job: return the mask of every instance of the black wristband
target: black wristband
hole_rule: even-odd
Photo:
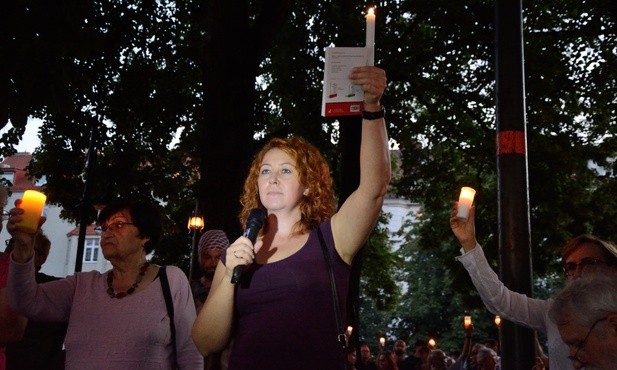
[[[376,112],[368,112],[363,110],[362,114],[362,118],[368,120],[373,120],[380,119],[385,117],[385,109],[383,105],[382,105],[380,110]]]

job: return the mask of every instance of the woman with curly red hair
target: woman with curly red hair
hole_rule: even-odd
[[[342,329],[335,324],[330,277],[318,235],[320,229],[332,264],[343,323],[352,260],[367,239],[377,220],[391,175],[386,126],[380,100],[386,85],[385,71],[375,67],[359,67],[352,70],[350,80],[364,90],[364,107],[360,156],[360,184],[337,211],[332,179],[327,162],[315,147],[301,138],[275,138],[268,142],[256,156],[250,168],[240,201],[243,207],[239,218],[244,225],[252,209],[259,208],[268,216],[254,246],[249,238],[242,236],[228,247],[217,267],[211,291],[193,327],[193,338],[203,355],[219,351],[233,340],[229,369],[342,369],[345,357],[337,339]],[[246,267],[240,281],[234,285],[231,281],[234,268],[240,265]]]

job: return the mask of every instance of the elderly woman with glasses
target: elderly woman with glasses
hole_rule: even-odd
[[[548,340],[549,360],[550,369],[570,370],[574,369],[568,358],[568,346],[561,340],[556,324],[549,318],[548,313],[552,300],[535,299],[508,289],[499,279],[497,275],[489,265],[481,247],[477,242],[475,234],[475,207],[471,208],[468,219],[457,218],[457,203],[455,203],[451,213],[450,224],[452,230],[462,247],[463,255],[457,258],[463,265],[468,272],[476,288],[488,310],[505,319],[545,334]],[[564,248],[562,252],[562,264],[567,281],[572,281],[584,275],[595,273],[604,269],[615,270],[617,265],[617,246],[590,235],[581,235],[570,241]]]
[[[18,313],[38,321],[68,322],[68,329],[65,342],[66,352],[66,369],[84,369],[88,368],[107,369],[194,369],[203,368],[203,360],[190,336],[190,330],[196,315],[194,304],[187,278],[181,270],[170,265],[164,268],[149,263],[146,258],[160,238],[162,228],[158,210],[155,206],[143,202],[119,199],[106,206],[99,215],[100,243],[103,255],[112,265],[112,269],[102,274],[97,271],[78,273],[66,278],[44,284],[37,284],[34,278],[34,263],[33,236],[20,231],[17,224],[22,218],[23,209],[13,208],[7,227],[15,242],[10,268],[8,291],[10,304]],[[170,298],[166,300],[164,291],[170,292]],[[173,309],[173,313],[167,308],[166,301]]]

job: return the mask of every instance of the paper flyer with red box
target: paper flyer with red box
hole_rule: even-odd
[[[348,77],[351,69],[357,66],[367,66],[370,48],[360,47],[327,47],[325,50],[325,58],[324,79],[322,101],[322,110],[321,114],[325,117],[361,115],[363,104],[363,89],[359,86],[353,85]]]

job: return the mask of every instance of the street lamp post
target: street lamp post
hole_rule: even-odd
[[[198,202],[196,202],[195,210],[189,218],[187,228],[188,226],[189,232],[193,232],[192,238],[190,259],[189,274],[188,279],[190,281],[195,279],[194,275],[198,269],[195,268],[195,264],[197,263],[196,254],[196,239],[197,231],[201,231],[204,227],[204,219],[198,212]]]

